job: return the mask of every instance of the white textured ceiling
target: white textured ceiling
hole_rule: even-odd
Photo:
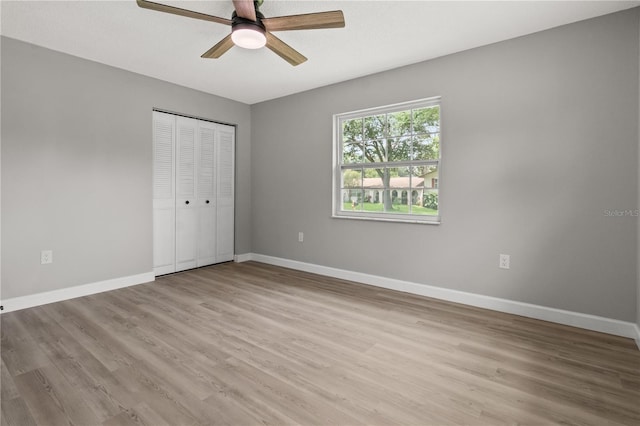
[[[640,1],[383,1],[369,0],[347,1],[331,0],[317,1],[265,0],[261,10],[266,17],[340,9],[344,12],[346,28],[338,29],[278,32],[277,36],[310,59],[294,68],[269,50],[250,51],[235,47],[218,59],[201,59],[200,55],[229,33],[231,27],[138,8],[135,0],[105,1],[2,1],[0,5],[2,35],[217,95],[251,104],[464,50],[640,5]],[[230,0],[199,1],[155,1],[228,18],[234,9]]]

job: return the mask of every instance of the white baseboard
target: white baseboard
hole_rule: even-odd
[[[131,286],[154,281],[155,277],[154,272],[148,272],[140,274],[112,279],[83,285],[24,296],[6,299],[0,302],[4,309],[0,313],[5,313],[37,306],[80,297]]]
[[[242,261],[253,260],[259,262],[361,283],[409,293],[512,314],[581,328],[634,339],[640,348],[640,332],[636,324],[629,322],[537,305],[438,287],[393,279],[362,273],[258,254],[252,253],[242,255]]]
[[[234,255],[234,262],[239,263],[248,261],[252,260],[252,254],[250,253],[246,254],[244,254]]]

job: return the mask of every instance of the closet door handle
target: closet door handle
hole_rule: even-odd
[[[206,200],[206,204],[209,204],[211,202],[208,200]]]
[[[184,202],[186,203],[184,204],[187,204],[188,206],[189,202],[188,200]]]

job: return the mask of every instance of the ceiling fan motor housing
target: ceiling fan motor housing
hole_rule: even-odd
[[[267,31],[262,21],[264,15],[258,11],[256,11],[256,21],[249,20],[238,16],[235,10],[232,15],[232,31],[238,29],[250,29],[259,31],[263,33]]]

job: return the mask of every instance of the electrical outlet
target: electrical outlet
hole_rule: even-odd
[[[499,268],[504,269],[510,269],[510,255],[504,254],[500,254],[499,257]]]
[[[298,242],[303,242],[304,240],[304,234],[303,232],[299,232],[298,235]]]
[[[41,264],[49,264],[53,263],[53,254],[52,250],[42,250],[41,253]]]

